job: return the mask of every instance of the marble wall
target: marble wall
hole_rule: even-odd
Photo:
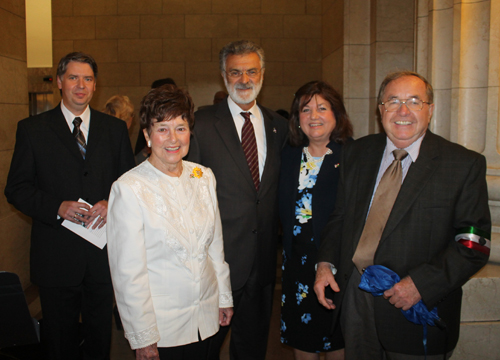
[[[499,130],[500,40],[500,0],[464,1],[442,0],[418,1],[416,65],[417,70],[429,79],[434,86],[436,111],[430,126],[432,131],[444,137],[485,155],[488,165],[487,177],[494,233],[500,233],[500,181]],[[494,240],[490,261],[500,262],[500,244]]]
[[[396,2],[389,0],[337,0],[323,2],[322,17],[322,30],[323,58],[322,63],[323,79],[329,82],[343,94],[347,110],[353,123],[355,138],[379,131],[376,102],[376,96],[380,83],[388,72],[404,69],[413,70],[414,64],[415,0],[401,0]]]
[[[218,67],[218,52],[228,42],[244,38],[254,41],[262,46],[266,53],[266,70],[264,84],[259,100],[265,105],[275,110],[281,108],[289,110],[294,92],[307,81],[321,78],[321,0],[126,0],[91,0],[87,1],[67,0],[52,0],[53,24],[53,49],[54,65],[66,53],[79,50],[91,53],[95,57],[99,67],[98,89],[91,104],[99,110],[108,98],[115,94],[129,95],[136,108],[154,80],[171,76],[178,85],[188,88],[197,106],[211,104],[215,92],[225,89]],[[136,123],[131,130],[134,141],[138,130]],[[58,91],[54,96],[58,100]]]
[[[25,17],[24,0],[1,0],[0,5],[0,76],[1,80],[0,85],[0,198],[0,271],[10,271],[19,274],[24,287],[29,284],[29,244],[30,220],[8,204],[3,192],[14,148],[17,121],[28,116],[28,87],[26,63]]]

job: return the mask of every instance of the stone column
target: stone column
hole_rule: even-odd
[[[346,107],[354,127],[354,134],[355,138],[380,131],[377,120],[376,98],[379,85],[388,72],[403,69],[414,69],[415,0],[402,0],[398,1],[386,0],[343,0],[339,1],[324,2],[322,14],[322,44],[323,56],[322,65],[323,79],[329,82],[343,95]]]

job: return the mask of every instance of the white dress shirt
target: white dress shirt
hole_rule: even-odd
[[[71,132],[73,132],[74,126],[73,122],[76,117],[80,117],[82,120],[80,127],[80,129],[83,134],[85,138],[86,143],[88,144],[88,137],[90,125],[90,109],[88,105],[84,111],[81,115],[75,115],[69,110],[64,106],[63,100],[61,100],[61,110],[65,118]]]
[[[183,170],[180,177],[171,177],[158,170],[149,161],[145,161],[122,176],[113,184],[109,200],[107,227],[108,253],[115,295],[126,337],[133,349],[142,348],[155,343],[160,347],[178,346],[198,341],[198,331],[202,340],[214,335],[219,330],[219,308],[233,307],[228,265],[224,259],[221,221],[217,202],[215,177],[210,169],[194,163],[182,161]],[[201,169],[202,174],[199,178],[195,168]]]
[[[228,95],[227,99],[229,108],[233,118],[240,141],[241,139],[242,128],[245,120],[241,114],[241,112],[251,112],[251,116],[250,119],[254,128],[254,131],[257,145],[259,166],[259,179],[261,180],[263,171],[264,169],[267,151],[267,144],[264,124],[263,115],[256,102],[254,104],[249,110],[246,111],[242,110]]]
[[[380,165],[378,174],[372,197],[370,204],[370,210],[372,204],[374,195],[383,176],[389,166],[391,165],[395,158],[394,159],[393,151],[398,149],[391,140],[387,137],[387,141],[382,160]],[[424,137],[426,133],[415,141],[408,147],[403,149],[409,154],[401,161],[402,169],[402,183],[403,183],[411,164],[416,161],[418,157],[421,144]]]

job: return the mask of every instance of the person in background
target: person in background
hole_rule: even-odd
[[[30,262],[31,281],[38,286],[43,315],[42,343],[46,349],[48,359],[79,359],[82,354],[84,359],[109,359],[111,335],[113,296],[106,247],[100,249],[62,225],[63,221],[88,226],[94,222],[93,227],[103,227],[107,220],[108,198],[112,183],[135,164],[126,126],[123,121],[90,108],[89,104],[96,88],[98,70],[96,62],[90,55],[78,52],[65,55],[60,61],[57,70],[57,84],[62,94],[62,102],[52,110],[19,122],[16,137],[16,143],[5,190],[6,199],[23,213],[33,218],[31,237]],[[83,329],[83,343],[79,334]],[[82,321],[81,330],[79,323],[80,316]]]
[[[289,120],[290,116],[289,112],[283,109],[279,109],[275,111],[282,116],[284,118],[288,120]]]
[[[136,349],[136,360],[176,359],[205,360],[208,352],[208,339],[219,330],[219,325],[226,326],[231,322],[233,307],[228,265],[225,261],[220,216],[217,202],[215,177],[210,169],[182,159],[189,151],[191,129],[194,121],[192,99],[186,91],[168,84],[152,90],[142,99],[140,113],[141,124],[148,146],[152,148],[151,157],[119,178],[111,188],[107,231],[110,267],[116,299],[125,332],[132,349]]]
[[[352,126],[339,93],[328,84],[322,81],[312,81],[299,88],[292,103],[289,125],[289,145],[282,151],[279,187],[279,207],[280,217],[283,228],[283,263],[281,311],[281,342],[292,347],[297,360],[320,359],[320,352],[326,352],[326,359],[343,359],[344,342],[340,328],[336,323],[332,334],[333,313],[318,303],[317,298],[312,294],[315,278],[315,266],[322,232],[334,207],[340,171],[339,166],[343,145],[352,140]]]
[[[323,233],[318,259],[315,290],[321,304],[328,309],[334,309],[334,320],[339,317],[345,341],[345,359],[392,359],[401,360],[418,359],[439,360],[450,357],[457,343],[459,335],[462,292],[461,286],[487,263],[489,257],[491,224],[486,179],[486,160],[483,156],[432,133],[428,128],[434,110],[432,86],[425,78],[415,72],[399,71],[386,76],[379,89],[378,107],[385,132],[361,138],[346,146],[340,162],[340,179],[336,207]],[[381,265],[396,273],[402,279],[377,298],[359,288],[361,276],[370,265]],[[436,326],[427,326],[427,336],[422,327],[407,320],[401,311],[410,309],[421,300],[430,311],[437,306],[437,314],[446,326],[446,331]],[[325,297],[325,286],[336,292],[333,297]]]
[[[228,94],[224,91],[219,91],[214,94],[213,105],[214,103],[214,105],[219,103],[223,101],[227,98]]]
[[[130,128],[135,115],[134,112],[134,107],[131,101],[127,96],[119,95],[114,95],[107,101],[102,112],[107,114],[118,118],[126,122],[128,130]]]
[[[230,351],[232,359],[265,359],[276,274],[276,256],[278,228],[277,191],[281,149],[285,145],[287,134],[287,122],[281,116],[257,103],[256,99],[263,83],[265,67],[263,48],[249,41],[241,40],[226,44],[219,54],[220,70],[229,94],[227,99],[217,104],[195,112],[196,124],[193,134],[192,144],[188,159],[212,168],[217,180],[217,194],[221,211],[226,259],[230,266],[235,313],[231,326]],[[225,327],[211,340],[210,359],[218,359],[221,347],[229,329]]]

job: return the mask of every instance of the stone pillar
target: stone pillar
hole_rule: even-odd
[[[322,65],[323,79],[331,84],[343,95],[347,110],[353,124],[355,138],[380,131],[377,120],[376,99],[378,88],[385,75],[389,72],[401,69],[413,70],[414,62],[415,0],[402,0],[398,1],[384,0],[344,0],[325,2],[322,15],[322,44],[323,56]]]
[[[416,70],[428,78],[434,86],[436,110],[430,126],[432,131],[448,139],[485,155],[488,163],[488,181],[494,234],[500,232],[500,185],[499,126],[499,66],[500,0],[468,1],[434,0],[432,1],[418,1],[417,7],[416,62]],[[500,244],[495,240],[491,260],[500,261]]]

